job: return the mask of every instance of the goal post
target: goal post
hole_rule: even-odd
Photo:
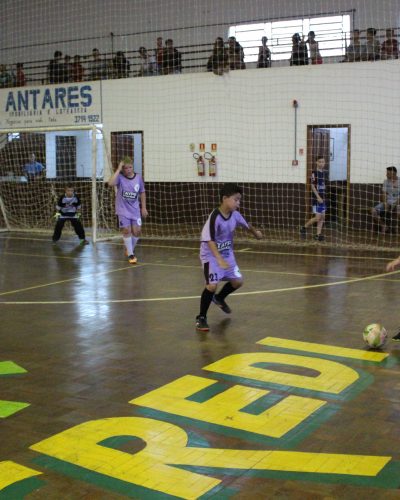
[[[74,188],[82,203],[82,220],[86,231],[94,242],[113,236],[116,232],[115,218],[112,209],[114,192],[105,184],[112,172],[109,156],[101,127],[92,126],[66,127],[32,128],[0,130],[2,139],[0,153],[0,231],[18,231],[50,234],[53,229],[55,208],[58,199],[64,191],[67,184]],[[66,226],[65,231],[69,233],[70,229]]]

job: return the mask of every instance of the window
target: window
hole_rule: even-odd
[[[314,31],[316,34],[316,39],[319,43],[319,47],[322,57],[342,56],[345,54],[346,40],[346,34],[350,32],[350,14],[336,16],[307,18],[251,24],[250,23],[242,24],[230,27],[228,36],[234,36],[244,49],[245,58],[245,62],[253,62],[257,61],[258,53],[258,48],[261,44],[261,37],[267,36],[272,59],[276,61],[289,59],[292,45],[292,35],[296,32],[307,37],[308,31]]]

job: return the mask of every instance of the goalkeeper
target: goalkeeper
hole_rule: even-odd
[[[85,231],[80,220],[80,213],[81,205],[79,197],[76,194],[73,186],[67,185],[65,189],[65,193],[59,197],[56,207],[56,212],[55,216],[56,222],[52,239],[54,244],[60,239],[65,222],[69,219],[80,241],[80,245],[84,245],[89,244],[85,237]]]

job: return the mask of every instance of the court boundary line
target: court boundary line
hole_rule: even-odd
[[[373,275],[366,277],[358,278],[330,283],[326,283],[293,287],[287,287],[278,289],[243,292],[239,292],[235,293],[235,296],[265,295],[269,294],[311,289],[345,285],[371,280],[387,275],[395,274],[400,272],[400,270],[387,273],[381,273],[377,275]],[[134,303],[143,302],[166,302],[182,300],[197,300],[201,297],[198,295],[194,296],[168,297],[132,299],[89,300],[84,302],[86,304]],[[0,305],[61,305],[82,303],[82,300],[75,300],[71,301],[0,301]]]

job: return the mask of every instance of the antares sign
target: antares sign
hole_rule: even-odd
[[[41,127],[88,125],[102,122],[101,109],[101,95],[99,82],[86,83],[5,89],[0,91],[0,129],[17,129]]]

